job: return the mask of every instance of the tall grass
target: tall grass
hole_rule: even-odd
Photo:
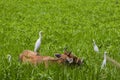
[[[0,79],[3,80],[120,80],[120,70],[111,63],[107,62],[106,68],[102,70],[100,69],[102,62],[103,58],[101,57],[106,50],[108,53],[107,55],[111,57],[117,61],[120,62],[120,25],[120,14],[119,16],[120,8],[120,1],[118,0],[62,0],[8,0],[1,0],[0,3],[0,60]],[[29,50],[33,50],[36,39],[38,39],[38,33],[41,29],[43,31],[43,35],[41,47],[39,51],[40,55],[47,55],[54,56],[54,53],[63,53],[63,49],[66,47],[76,55],[81,58],[84,57],[86,65],[80,66],[60,65],[54,64],[50,65],[48,69],[45,69],[43,64],[36,66],[29,64],[21,64],[18,59],[19,54],[24,50],[28,49]],[[93,49],[92,40],[95,40],[100,50],[100,54],[96,54]],[[12,57],[11,63],[8,62],[7,56],[9,53]]]

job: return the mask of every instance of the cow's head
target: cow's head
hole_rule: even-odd
[[[62,60],[62,62],[68,62],[70,64],[76,64],[81,65],[83,62],[84,61],[75,56],[70,52],[64,51],[64,53],[62,54],[58,54],[60,53],[55,54],[55,58],[56,57]]]

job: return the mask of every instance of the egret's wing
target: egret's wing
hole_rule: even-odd
[[[106,65],[106,51],[104,54],[104,59],[102,63],[101,68],[102,70]]]
[[[41,41],[42,40],[38,39],[35,44],[34,52],[35,50],[35,52],[39,49],[41,42]]]
[[[97,46],[98,45],[94,45],[94,50],[95,52],[99,52],[99,50]]]

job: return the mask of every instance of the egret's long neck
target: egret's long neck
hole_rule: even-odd
[[[106,59],[106,53],[104,53],[104,59]]]
[[[93,41],[93,45],[96,45],[95,41]]]
[[[41,41],[42,38],[42,34],[40,32],[39,37]]]
[[[10,63],[11,57],[11,55],[8,56],[8,60]]]

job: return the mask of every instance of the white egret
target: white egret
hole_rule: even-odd
[[[8,53],[7,57],[9,64],[11,61],[11,55],[9,54]]]
[[[42,31],[39,32],[39,37],[35,44],[34,52],[37,52],[41,44],[42,35]]]
[[[95,40],[93,40],[93,43],[94,51],[98,53],[99,51],[99,49],[95,42]]]
[[[108,52],[104,52],[104,59],[102,63],[101,68],[102,70],[106,65],[106,53]]]

